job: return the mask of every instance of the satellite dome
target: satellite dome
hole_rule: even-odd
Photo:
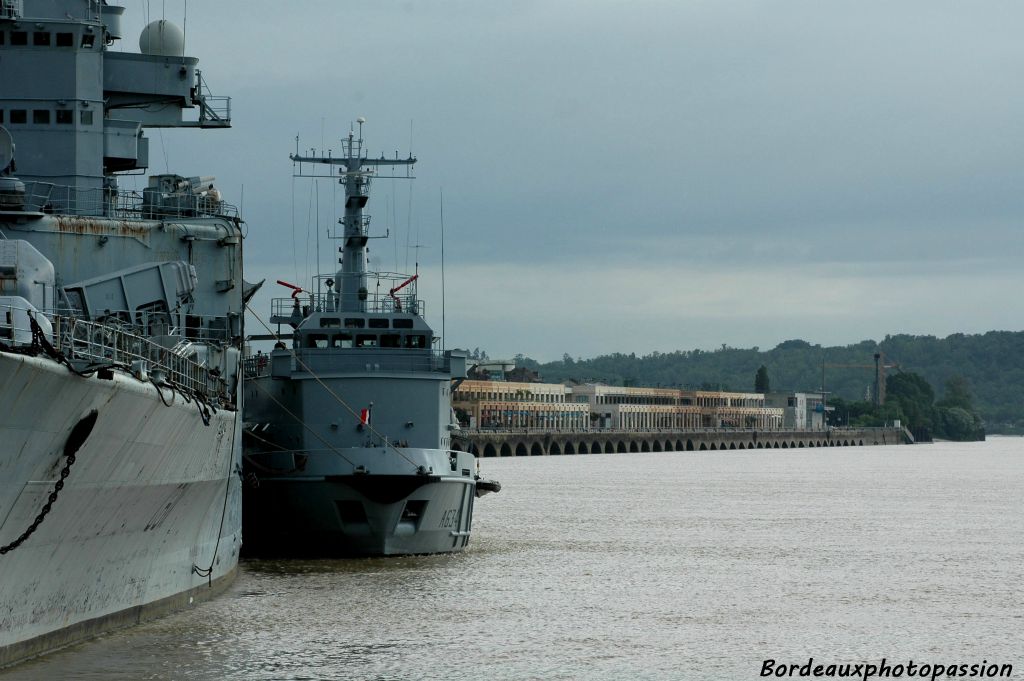
[[[184,56],[184,34],[181,28],[167,20],[162,19],[151,22],[143,29],[139,41],[140,51],[144,54],[156,56]]]

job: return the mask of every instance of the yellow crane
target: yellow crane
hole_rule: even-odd
[[[888,369],[895,369],[900,370],[900,365],[895,363],[886,364],[883,353],[878,352],[874,354],[874,364],[854,364],[822,363],[822,390],[824,394],[825,376],[825,368],[854,368],[873,369],[875,373],[874,382],[872,392],[872,402],[876,407],[885,403],[885,371]]]

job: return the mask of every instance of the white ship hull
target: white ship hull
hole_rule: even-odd
[[[112,378],[80,377],[50,359],[0,352],[0,547],[11,545],[30,527],[49,497],[66,463],[65,449],[74,426],[95,411],[95,423],[79,447],[64,484],[46,517],[26,540],[0,557],[0,666],[188,605],[227,584],[236,570],[241,539],[238,412],[218,409],[205,426],[197,404],[165,388],[162,401],[154,385],[114,371]]]

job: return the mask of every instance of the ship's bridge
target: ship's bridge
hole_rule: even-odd
[[[407,313],[402,314],[315,312],[305,317],[296,328],[294,335],[296,349],[361,348],[378,348],[422,350],[432,347],[433,333],[424,320],[415,315]]]

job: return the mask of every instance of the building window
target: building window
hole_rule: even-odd
[[[28,43],[28,34],[24,31],[12,31],[10,34],[10,44],[13,46],[26,46]]]
[[[56,47],[73,47],[73,42],[74,34],[67,32],[57,32],[56,35]]]
[[[27,110],[16,109],[10,111],[10,124],[27,124]]]
[[[90,110],[84,110],[80,112],[80,124],[84,126],[91,126],[93,123],[93,112]]]
[[[73,112],[70,110],[56,110],[56,123],[63,125],[69,125],[73,123]]]
[[[33,32],[33,45],[39,47],[47,47],[51,45],[51,36],[49,32]]]
[[[50,110],[33,110],[33,124],[40,125],[48,125],[50,122]]]

